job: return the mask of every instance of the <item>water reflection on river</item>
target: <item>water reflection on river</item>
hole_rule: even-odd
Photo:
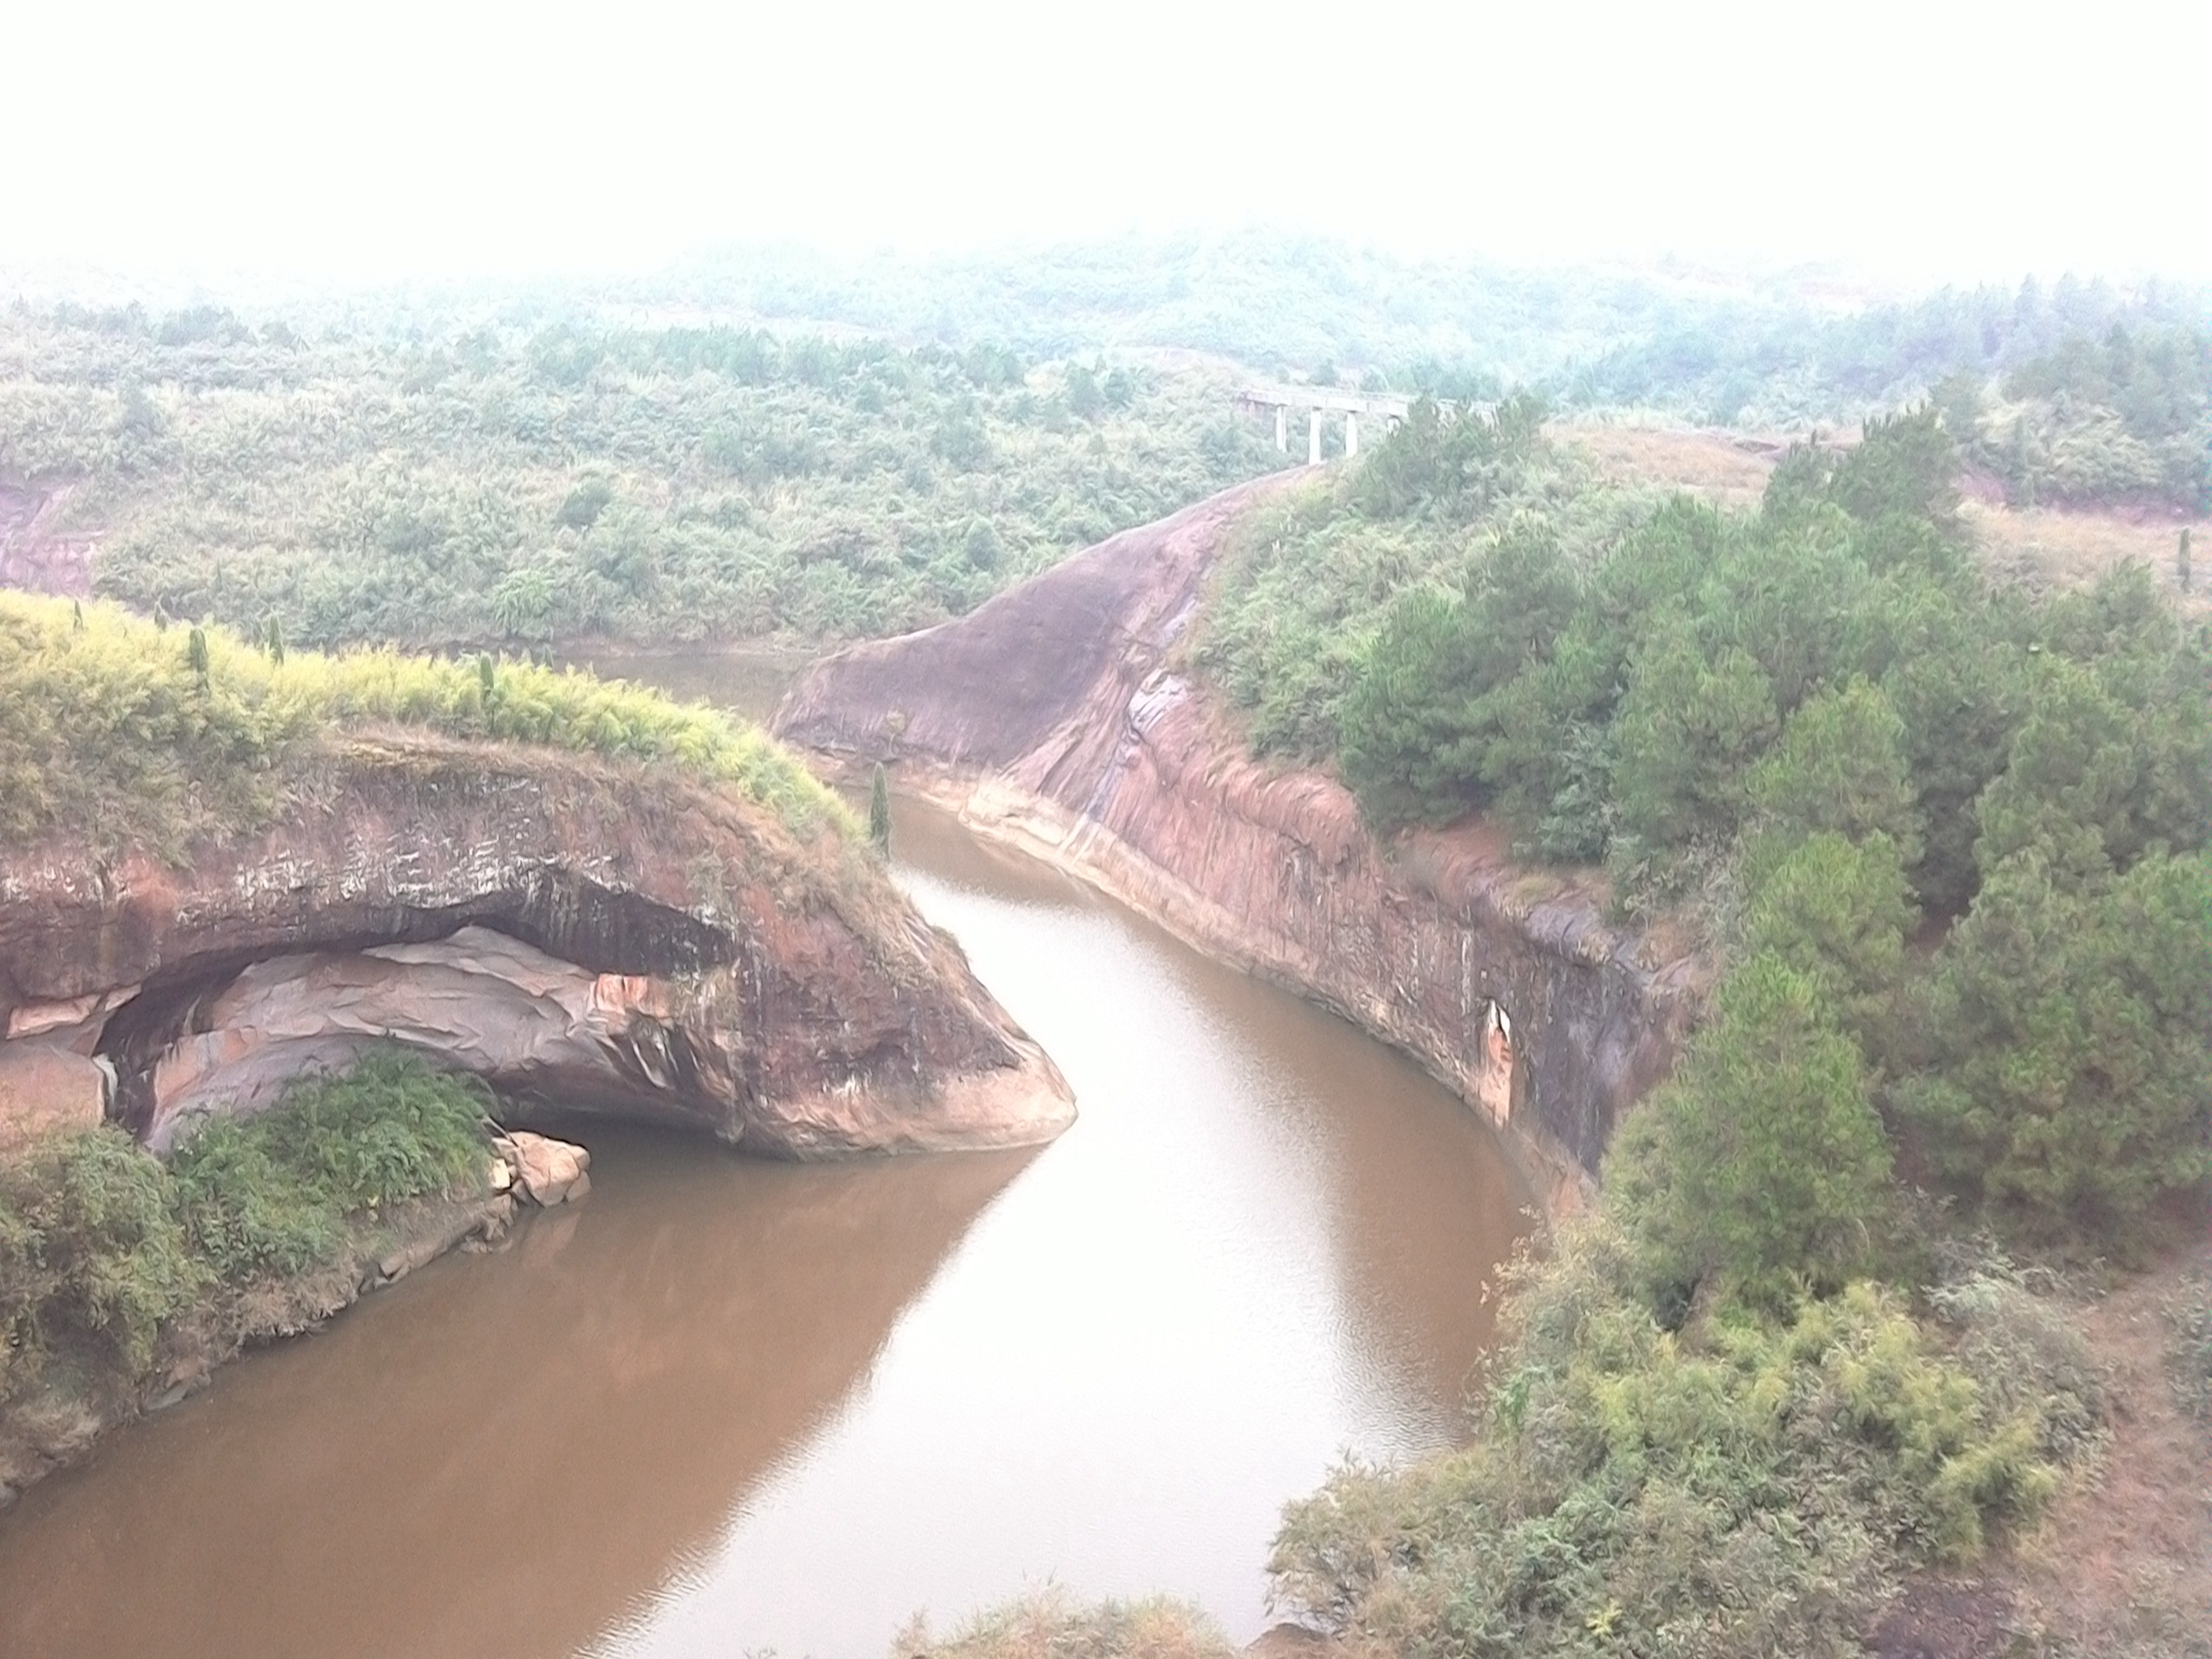
[[[695,1143],[592,1126],[594,1194],[579,1212],[538,1218],[505,1255],[444,1261],[343,1317],[325,1336],[273,1349],[225,1372],[209,1393],[111,1442],[91,1465],[35,1489],[0,1526],[0,1653],[199,1655],[880,1655],[907,1614],[927,1606],[942,1622],[1052,1576],[1096,1595],[1167,1589],[1198,1598],[1243,1638],[1263,1625],[1261,1559],[1284,1499],[1311,1488],[1341,1449],[1395,1456],[1448,1442],[1490,1324],[1477,1288],[1522,1229],[1525,1195],[1470,1114],[1409,1064],[1293,999],[1210,963],[1053,873],[982,847],[920,805],[899,806],[900,878],[1069,1076],[1083,1118],[1042,1152],[799,1169],[752,1163]]]

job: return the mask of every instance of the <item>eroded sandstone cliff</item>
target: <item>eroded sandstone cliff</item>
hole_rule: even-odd
[[[897,764],[902,787],[944,799],[980,830],[1018,841],[1076,870],[1213,952],[1313,997],[1414,1055],[1517,1139],[1542,1184],[1565,1200],[1594,1171],[1619,1115],[1669,1067],[1694,1006],[1698,966],[1605,925],[1598,895],[1571,880],[1515,866],[1498,834],[1480,823],[1376,843],[1342,786],[1319,771],[1277,771],[1253,760],[1207,688],[1174,665],[1215,555],[1240,511],[1277,482],[1261,480],[1100,544],[955,622],[896,640],[859,645],[817,663],[787,693],[774,723],[779,735],[831,758]]]
[[[771,813],[663,769],[650,773],[571,754],[488,747],[398,732],[345,738],[292,786],[289,807],[265,830],[198,850],[180,866],[142,852],[104,860],[66,837],[0,855],[0,1140],[105,1115],[164,1147],[199,1113],[253,1109],[304,1066],[339,1064],[366,1043],[396,1039],[486,1077],[525,1114],[537,1102],[690,1126],[773,1156],[811,1157],[869,1151],[1024,1146],[1051,1138],[1073,1118],[1072,1097],[1058,1073],[975,979],[960,953],[849,852],[799,846]]]

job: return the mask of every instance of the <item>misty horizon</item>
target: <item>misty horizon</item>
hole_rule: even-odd
[[[1810,270],[1887,295],[2062,276],[2200,282],[2209,277],[2205,8],[2180,0],[2100,8],[2094,28],[1994,7],[1868,7],[1843,20],[1784,17],[1730,3],[1663,17],[1609,5],[1516,13],[1413,9],[1379,20],[1306,6],[1125,7],[1106,20],[1045,17],[1012,7],[634,8],[617,21],[585,8],[399,7],[307,17],[241,0],[176,12],[128,4],[46,9],[16,25],[20,61],[37,67],[0,112],[0,142],[30,159],[0,234],[0,270],[46,283],[104,276],[179,285],[335,288],[638,276],[725,246],[802,247],[847,264],[891,252],[914,264],[1139,237],[1306,233],[1407,258],[1508,268],[1620,268],[1759,276]]]

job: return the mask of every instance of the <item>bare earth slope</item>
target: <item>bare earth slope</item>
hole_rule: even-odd
[[[793,686],[774,722],[785,739],[848,763],[896,763],[903,785],[949,801],[977,829],[1023,842],[1085,875],[1218,955],[1300,991],[1413,1054],[1535,1155],[1544,1185],[1565,1196],[1595,1170],[1619,1115],[1668,1068],[1694,1004],[1695,965],[1653,960],[1644,941],[1610,931],[1589,895],[1513,866],[1484,825],[1376,844],[1341,785],[1318,771],[1276,772],[1252,760],[1206,689],[1171,666],[1224,535],[1245,506],[1280,482],[1261,479],[1097,544],[955,622],[896,640],[860,645],[822,660]]]

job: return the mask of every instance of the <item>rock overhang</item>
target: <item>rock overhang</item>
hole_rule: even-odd
[[[569,755],[381,737],[338,753],[274,825],[168,865],[140,853],[106,859],[64,840],[0,862],[0,1081],[62,1067],[104,1094],[106,1115],[162,1147],[196,1115],[264,1105],[301,1066],[340,1064],[366,1044],[396,1040],[488,1079],[522,1112],[547,1101],[696,1127],[778,1156],[1037,1143],[1071,1121],[1073,1097],[1050,1062],[864,857],[833,842],[803,847],[767,811],[676,775]]]

